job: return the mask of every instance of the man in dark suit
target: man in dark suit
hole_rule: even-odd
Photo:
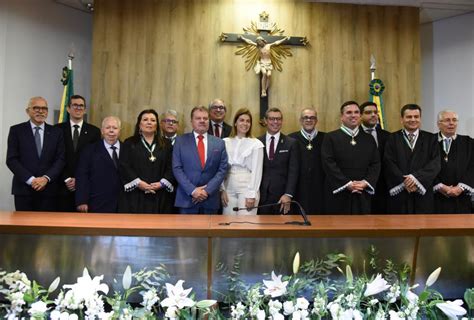
[[[179,208],[181,213],[189,214],[193,213],[198,214],[212,214],[218,212],[220,205],[220,200],[219,189],[227,171],[228,161],[225,145],[223,140],[208,134],[209,120],[209,113],[206,107],[201,106],[192,108],[191,115],[191,124],[194,131],[177,137],[173,149],[173,158],[172,163],[174,175],[178,183],[175,206]]]
[[[318,122],[317,113],[315,109],[311,108],[306,108],[301,111],[300,118],[301,130],[288,135],[297,141],[299,146],[300,162],[300,167],[297,190],[295,196],[295,200],[299,202],[308,214],[320,214],[325,211],[324,200],[324,188],[325,174],[322,167],[321,154],[321,148],[325,133],[317,130],[316,126]]]
[[[382,162],[385,144],[390,134],[388,131],[382,129],[379,125],[378,109],[376,103],[368,101],[361,104],[359,107],[361,115],[361,130],[373,136],[378,148],[381,161]],[[386,214],[386,204],[388,196],[387,186],[383,174],[383,163],[381,163],[381,172],[375,188],[375,193],[372,199],[371,208],[371,214]]]
[[[112,213],[117,212],[119,196],[123,187],[117,169],[120,152],[120,143],[119,139],[121,127],[121,120],[113,116],[104,118],[101,128],[103,139],[96,142],[85,147],[80,157],[76,173],[76,183],[75,202],[77,206],[77,210],[81,212],[93,212]]]
[[[219,138],[224,138],[229,136],[231,132],[232,128],[231,126],[224,122],[225,117],[227,109],[223,100],[221,99],[214,99],[209,105],[209,112],[210,122],[208,130],[208,134],[215,136]]]
[[[421,108],[415,104],[407,104],[401,108],[401,122],[404,128],[393,133],[389,137],[385,146],[384,159],[384,171],[389,193],[389,197],[387,207],[387,213],[402,214],[425,214],[433,212],[433,183],[439,172],[441,167],[440,162],[440,155],[437,136],[425,131],[420,130],[421,122]]]
[[[12,185],[12,192],[15,202],[16,211],[55,211],[58,183],[64,164],[64,144],[61,130],[45,123],[48,113],[47,100],[41,97],[32,97],[29,102],[26,111],[30,118],[27,122],[12,126],[9,133],[6,164],[14,175]]]
[[[65,159],[66,163],[63,171],[61,175],[62,184],[59,190],[58,207],[58,211],[71,212],[76,212],[75,197],[75,173],[80,155],[83,149],[88,145],[100,140],[100,132],[99,128],[84,121],[84,117],[86,113],[86,103],[84,98],[79,95],[72,95],[67,108],[70,120],[56,125],[61,129],[63,133],[65,148]]]
[[[435,180],[434,187],[434,209],[436,213],[470,213],[472,208],[471,199],[471,195],[474,194],[474,140],[468,136],[457,134],[457,128],[459,119],[457,113],[451,110],[443,110],[438,115],[438,119],[437,123],[440,131],[437,135],[441,158],[441,170]]]
[[[297,187],[299,168],[299,153],[297,141],[285,135],[280,132],[282,126],[283,118],[282,112],[277,108],[269,108],[266,113],[264,120],[267,127],[267,133],[259,138],[265,146],[265,153],[262,179],[260,189],[260,206],[275,203],[279,203],[279,205],[265,207],[258,209],[258,214],[287,214],[290,210],[292,198],[294,197]]]

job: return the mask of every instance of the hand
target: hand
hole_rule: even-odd
[[[356,192],[361,193],[368,187],[368,183],[367,183],[364,181],[353,181],[352,184],[353,188],[355,191]]]
[[[156,193],[151,185],[141,180],[138,184],[138,188],[146,193]]]
[[[463,189],[458,186],[454,186],[452,187],[451,187],[449,192],[448,195],[452,197],[457,197],[463,193]]]
[[[246,198],[245,206],[247,209],[247,211],[253,210],[252,209],[255,205],[256,199],[254,198]]]
[[[82,204],[77,206],[77,211],[85,213],[89,212],[88,211],[88,205],[86,204]]]
[[[37,177],[32,180],[32,185],[31,183],[32,188],[36,191],[40,191],[44,190],[48,182],[49,182],[47,178],[45,177]]]
[[[227,193],[224,189],[223,191],[221,191],[220,195],[221,199],[221,203],[223,207],[227,207],[228,205],[229,200],[228,197]]]
[[[282,214],[286,214],[289,212],[291,204],[291,198],[287,195],[282,195],[278,203],[280,203],[280,212],[284,213]]]
[[[351,182],[346,188],[352,193],[360,193],[358,194],[362,193],[362,191],[357,189],[361,187],[355,182],[357,181],[351,181]]]
[[[415,180],[411,177],[407,175],[408,176],[404,176],[404,185],[406,190],[410,193],[416,192],[418,190],[418,186],[417,188],[416,184]]]
[[[442,187],[437,191],[439,192],[445,196],[445,197],[449,197],[451,195],[449,195],[451,188],[450,186],[442,185]]]
[[[193,203],[198,203],[203,201],[207,199],[208,198],[208,194],[206,190],[204,189],[208,186],[207,185],[203,185],[205,186],[196,187],[192,194],[193,199]]]
[[[66,186],[69,191],[75,191],[75,178],[71,177],[70,176],[67,180],[67,182],[65,182]]]
[[[153,182],[155,183],[151,183],[150,185],[152,189],[152,190],[156,191],[161,189],[164,186],[159,182]]]

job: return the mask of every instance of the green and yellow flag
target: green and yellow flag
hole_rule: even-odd
[[[62,71],[62,77],[61,81],[64,87],[60,106],[60,110],[59,114],[58,123],[60,123],[68,121],[68,117],[67,108],[71,96],[74,95],[73,80],[73,72],[72,68],[64,67]]]
[[[378,79],[374,79],[370,81],[369,86],[369,101],[373,102],[377,105],[377,109],[379,118],[380,127],[384,130],[386,125],[385,120],[385,115],[383,103],[382,94],[385,88],[385,86],[382,81],[383,80]]]

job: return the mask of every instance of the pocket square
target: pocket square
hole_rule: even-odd
[[[289,152],[289,150],[279,150],[279,153],[282,153]]]

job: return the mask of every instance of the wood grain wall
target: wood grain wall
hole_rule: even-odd
[[[189,115],[192,106],[205,104],[215,97],[223,98],[229,107],[227,121],[231,122],[233,113],[240,107],[249,107],[258,118],[259,102],[258,76],[251,70],[246,72],[243,58],[234,54],[237,44],[221,43],[218,36],[223,32],[237,33],[259,19],[259,13],[265,10],[287,35],[308,37],[310,43],[309,47],[292,47],[293,56],[284,60],[283,72],[274,72],[272,79],[270,106],[280,107],[284,114],[283,132],[297,131],[299,111],[302,107],[313,106],[319,111],[319,130],[331,131],[339,126],[339,107],[344,100],[366,101],[368,97],[370,54],[374,54],[377,60],[377,76],[383,80],[386,86],[384,97],[389,130],[399,129],[399,108],[406,103],[420,103],[420,62],[419,13],[417,8],[312,3],[299,0],[248,1],[226,0],[95,0],[93,44],[92,96],[91,121],[97,124],[107,115],[118,115],[124,123],[123,137],[131,134],[138,112],[151,106],[161,112],[170,107],[183,114],[182,131],[190,130]],[[262,133],[264,129],[257,127],[256,134]]]

